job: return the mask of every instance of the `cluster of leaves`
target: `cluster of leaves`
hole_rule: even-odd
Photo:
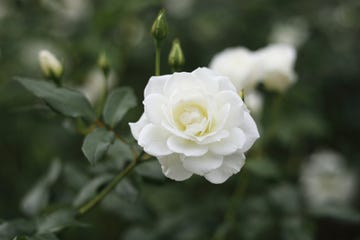
[[[73,118],[77,121],[81,121],[81,126],[89,125],[82,147],[82,151],[90,163],[94,165],[103,159],[105,155],[112,160],[106,163],[112,166],[97,166],[100,174],[86,182],[81,188],[73,200],[71,205],[65,208],[63,207],[50,211],[47,207],[49,203],[51,188],[62,177],[67,177],[63,173],[78,175],[75,171],[67,166],[62,166],[61,161],[55,160],[50,167],[46,175],[39,179],[38,183],[27,193],[22,202],[23,211],[34,218],[29,220],[22,219],[4,222],[0,226],[0,239],[29,239],[34,240],[57,239],[54,233],[70,226],[84,226],[74,218],[79,214],[76,210],[97,194],[99,190],[115,176],[106,170],[110,169],[114,171],[123,169],[134,157],[132,149],[123,139],[114,132],[114,128],[124,117],[128,110],[136,106],[136,98],[132,90],[127,87],[113,89],[107,97],[101,116],[97,116],[94,109],[82,93],[65,87],[59,87],[50,82],[23,78],[16,79],[28,90],[36,96],[43,100],[50,109],[64,116]],[[139,192],[129,179],[116,186],[116,192],[119,197],[124,197],[133,202]],[[159,169],[148,169],[153,167],[152,163],[141,166],[137,172],[146,175],[153,173],[155,177],[159,175]]]

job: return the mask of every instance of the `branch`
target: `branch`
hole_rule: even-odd
[[[117,185],[120,181],[132,171],[137,164],[139,160],[140,160],[144,153],[145,152],[141,152],[138,157],[133,160],[126,168],[113,178],[109,184],[93,198],[88,201],[80,207],[79,208],[77,214],[78,216],[86,213],[100,203]]]

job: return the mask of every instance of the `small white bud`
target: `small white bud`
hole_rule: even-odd
[[[63,72],[63,67],[59,60],[50,52],[46,50],[41,50],[38,55],[39,59],[39,63],[43,73],[46,78],[52,79],[57,83],[59,83],[61,76],[62,78]]]

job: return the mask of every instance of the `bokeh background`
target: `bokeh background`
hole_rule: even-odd
[[[5,221],[33,216],[32,208],[44,199],[42,211],[69,204],[85,184],[100,173],[114,171],[105,166],[91,168],[80,150],[83,137],[72,130],[71,121],[48,111],[42,102],[36,99],[12,79],[16,76],[42,78],[37,58],[38,50],[47,49],[56,54],[65,66],[64,84],[86,91],[93,101],[102,81],[101,73],[96,64],[99,54],[106,50],[112,67],[112,86],[131,85],[135,90],[141,104],[143,89],[154,70],[154,48],[149,29],[159,9],[166,8],[170,34],[162,49],[162,73],[170,73],[167,57],[173,37],[180,38],[186,61],[184,70],[191,71],[200,66],[207,66],[215,54],[228,47],[242,46],[255,50],[274,42],[286,42],[294,45],[299,50],[295,68],[298,78],[298,82],[282,94],[271,92],[259,85],[259,90],[264,98],[261,113],[256,117],[262,137],[248,154],[248,167],[222,185],[212,185],[202,178],[194,177],[184,182],[173,182],[162,177],[157,165],[150,165],[131,175],[126,183],[102,205],[80,220],[92,225],[86,228],[72,227],[58,234],[60,239],[122,239],[126,240],[147,239],[242,239],[246,240],[267,239],[305,240],[316,239],[360,240],[359,190],[360,150],[360,2],[356,0],[246,0],[242,1],[228,0],[133,0],[129,1],[119,0],[0,0],[0,213],[0,219]],[[24,196],[43,180],[50,166],[60,169],[55,181],[38,195],[35,202],[24,207]],[[128,114],[128,120],[135,121],[143,109],[140,105]],[[118,129],[128,135],[128,128],[125,121]],[[314,166],[308,163],[312,161],[318,161]]]

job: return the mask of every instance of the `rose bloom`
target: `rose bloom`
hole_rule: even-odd
[[[303,192],[310,208],[315,209],[325,207],[348,206],[353,198],[356,187],[356,178],[353,172],[347,167],[344,159],[340,154],[330,150],[322,150],[311,155],[308,162],[303,165],[301,171],[300,180]]]
[[[294,71],[294,66],[296,58],[296,49],[290,45],[284,44],[272,44],[256,51],[251,51],[243,47],[235,47],[226,49],[214,56],[209,66],[212,69],[218,73],[230,78],[238,91],[245,90],[245,94],[254,90],[259,83],[264,83],[265,87],[270,90],[281,92],[285,91],[288,87],[296,81],[296,75]]]
[[[272,44],[255,52],[255,55],[257,59],[257,77],[259,81],[263,82],[266,88],[270,90],[281,92],[285,91],[290,86],[296,81],[296,75],[294,71],[294,66],[296,58],[296,49],[290,45],[284,44]]]
[[[223,75],[229,77],[232,82],[235,86],[238,92],[244,88],[246,92],[254,88],[258,82],[256,76],[256,68],[255,70],[257,60],[253,52],[243,47],[234,47],[226,49],[219,53],[214,56],[209,66],[210,68],[218,73]]]
[[[194,174],[203,176],[212,183],[223,183],[232,175],[240,171],[245,161],[245,153],[253,144],[259,136],[256,124],[250,115],[245,105],[239,96],[235,87],[227,77],[221,76],[206,68],[199,68],[190,73],[184,72],[161,76],[151,77],[144,91],[144,112],[139,121],[135,123],[130,123],[132,133],[139,145],[143,147],[145,152],[158,158],[164,174],[169,178],[180,181],[190,178]]]

